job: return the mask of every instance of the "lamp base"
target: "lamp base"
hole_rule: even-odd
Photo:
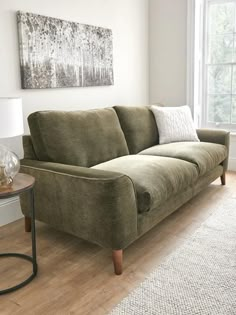
[[[13,181],[13,179],[12,178],[7,176],[5,173],[5,166],[1,166],[0,164],[0,189],[8,188],[8,187],[12,185]]]
[[[16,154],[10,151],[5,147],[1,145],[0,146],[0,189],[2,190],[8,188],[12,185],[14,176],[18,173],[20,168],[20,164],[19,159]]]

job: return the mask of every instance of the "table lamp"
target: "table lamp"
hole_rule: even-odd
[[[22,104],[22,100],[19,98],[0,98],[0,138],[8,138],[18,136],[23,134],[23,123]],[[2,145],[0,145],[0,189],[11,186],[14,176],[18,173],[20,168],[20,164],[19,159],[16,154],[12,152]]]

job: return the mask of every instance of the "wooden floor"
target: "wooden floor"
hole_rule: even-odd
[[[124,297],[133,289],[156,267],[162,262],[164,258],[182,244],[214,211],[217,203],[230,196],[236,197],[236,173],[227,173],[227,186],[221,186],[219,179],[181,208],[125,250],[124,255],[124,273],[120,276],[114,276],[111,258],[111,251],[86,242],[69,235],[57,231],[44,224],[37,222],[37,243],[39,272],[37,277],[27,286],[13,293],[0,296],[0,315],[37,314],[51,314],[55,315],[80,314],[86,315],[91,314],[97,315],[106,314]],[[0,252],[15,251],[30,254],[30,234],[24,232],[23,219],[0,228]],[[18,281],[23,280],[31,270],[31,263],[14,259],[1,258],[0,265],[0,290],[12,285]]]

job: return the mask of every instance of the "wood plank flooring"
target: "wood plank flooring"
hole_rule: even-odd
[[[37,222],[37,246],[39,271],[37,277],[27,286],[13,293],[0,296],[0,315],[43,314],[54,315],[102,315],[106,314],[124,297],[133,289],[156,267],[162,262],[164,258],[179,246],[213,213],[217,203],[230,196],[236,198],[236,173],[227,173],[226,186],[221,186],[219,179],[165,220],[130,246],[124,252],[124,273],[120,276],[114,276],[111,258],[111,251],[86,242],[64,233],[59,232],[42,223]],[[30,234],[24,232],[24,220],[20,220],[0,228],[0,252],[17,251],[30,254],[31,250]],[[0,289],[4,289],[21,281],[31,272],[31,265],[26,261],[14,259],[0,258]]]

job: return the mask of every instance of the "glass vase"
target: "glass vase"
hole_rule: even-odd
[[[11,185],[13,181],[14,176],[19,172],[20,166],[20,162],[18,156],[14,153],[10,151],[5,147],[1,145],[0,146],[0,188]]]

